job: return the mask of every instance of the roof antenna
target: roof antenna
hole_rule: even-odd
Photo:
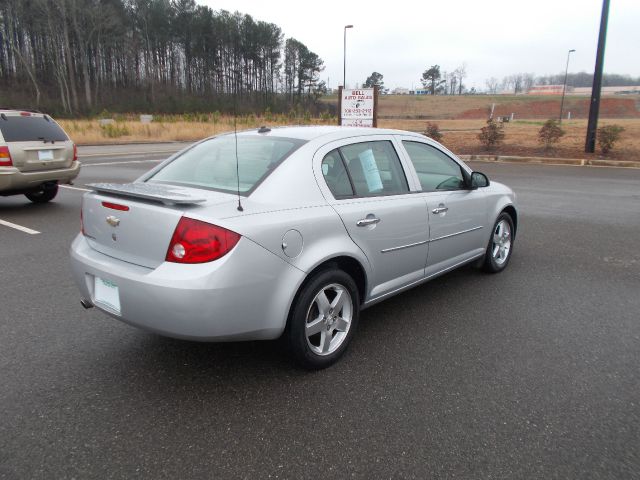
[[[233,100],[234,110],[234,128],[235,150],[236,165],[237,183],[237,191],[238,203],[237,210],[241,212],[244,210],[241,204],[241,202],[239,172],[238,143],[237,130],[237,95],[236,91],[237,85],[237,78],[238,72],[236,69],[236,78],[234,84]]]

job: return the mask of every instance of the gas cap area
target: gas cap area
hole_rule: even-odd
[[[290,258],[294,258],[298,256],[302,251],[303,247],[303,238],[300,232],[294,229],[291,229],[284,234],[282,241],[282,249],[285,255]]]

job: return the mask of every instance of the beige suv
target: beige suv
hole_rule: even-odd
[[[80,173],[80,164],[77,160],[77,148],[64,131],[51,117],[45,114],[28,111],[0,110],[0,196],[23,194],[32,202],[41,203],[50,201],[56,196],[59,183],[70,183]]]

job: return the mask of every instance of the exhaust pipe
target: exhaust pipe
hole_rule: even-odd
[[[85,299],[81,299],[80,302],[83,308],[88,309],[93,308],[94,306],[91,302]]]

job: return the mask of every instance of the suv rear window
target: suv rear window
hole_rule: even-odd
[[[51,119],[48,120],[41,116],[29,116],[3,115],[0,119],[0,130],[6,142],[35,141],[67,141],[69,139],[62,129]]]
[[[238,192],[248,194],[261,182],[288,156],[306,142],[302,140],[278,137],[258,137],[241,135],[237,137],[237,162],[236,158],[236,138],[232,135],[225,135],[200,143],[182,154],[151,177],[148,181],[179,184],[233,193]]]

